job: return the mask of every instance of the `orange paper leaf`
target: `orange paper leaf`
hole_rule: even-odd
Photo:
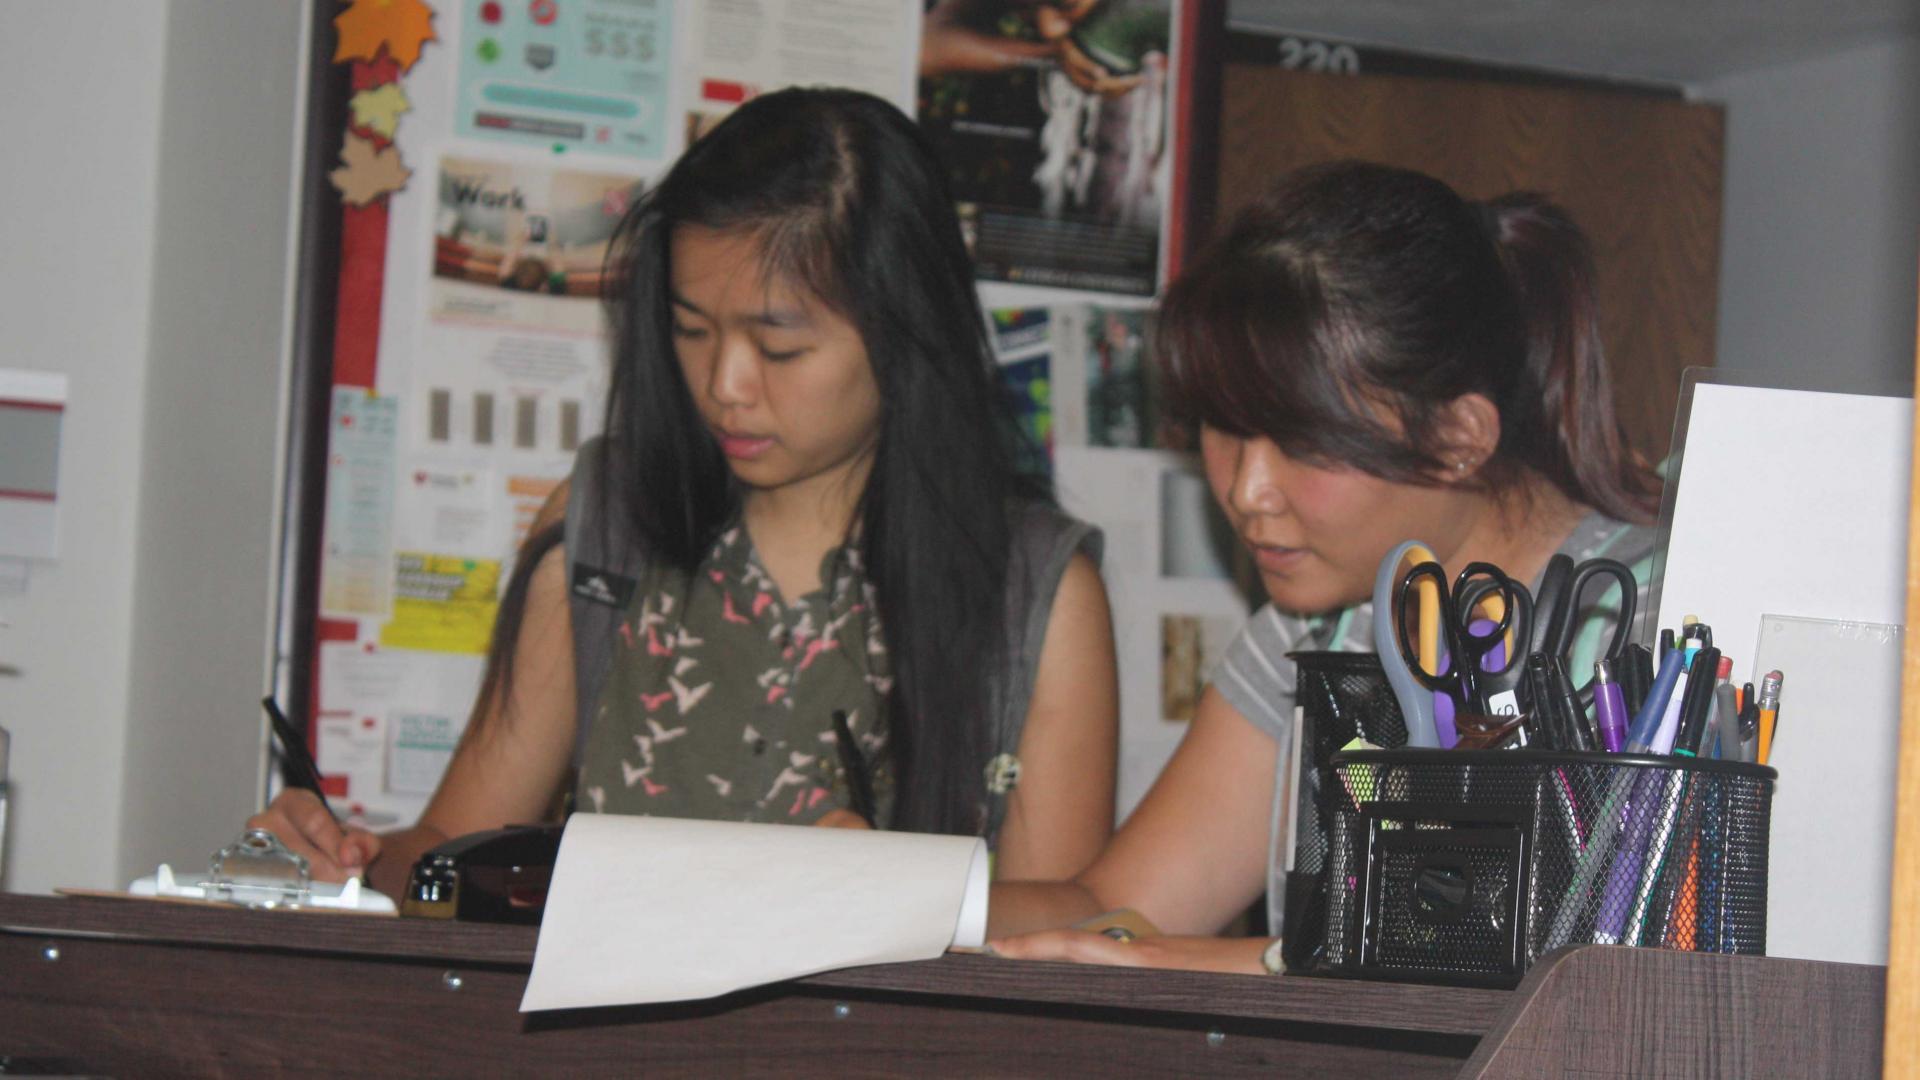
[[[398,148],[390,146],[382,150],[375,150],[373,142],[349,132],[345,138],[341,157],[343,165],[330,173],[330,179],[348,205],[361,207],[388,193],[403,189],[412,172],[402,164]]]
[[[334,58],[336,63],[352,60],[374,62],[382,45],[404,73],[417,61],[426,42],[437,40],[433,27],[433,10],[422,0],[351,0],[351,6],[334,20],[339,43]]]

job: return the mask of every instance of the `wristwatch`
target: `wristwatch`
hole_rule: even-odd
[[[1283,956],[1283,938],[1276,937],[1266,946],[1261,955],[1261,964],[1266,973],[1272,975],[1281,975],[1285,973],[1285,964]]]

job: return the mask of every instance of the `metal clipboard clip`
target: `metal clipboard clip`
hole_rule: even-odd
[[[181,885],[169,865],[161,864],[154,876],[135,881],[129,890],[133,895],[193,899],[227,903],[257,909],[323,909],[395,914],[396,910],[390,898],[366,888],[357,877],[341,885],[312,881],[308,859],[288,849],[273,833],[258,828],[245,831],[240,838],[210,855],[207,878],[195,884]]]

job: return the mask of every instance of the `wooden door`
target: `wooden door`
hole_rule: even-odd
[[[1621,415],[1633,445],[1657,461],[1668,450],[1682,369],[1714,365],[1724,117],[1720,107],[1622,91],[1445,79],[1311,74],[1252,64],[1229,64],[1222,85],[1217,221],[1254,198],[1274,177],[1301,165],[1341,158],[1368,159],[1431,173],[1475,199],[1522,189],[1542,191],[1569,209],[1594,243],[1604,339],[1611,357]]]

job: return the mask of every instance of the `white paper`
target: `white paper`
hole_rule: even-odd
[[[838,968],[936,958],[950,946],[977,947],[984,942],[988,880],[986,844],[978,838],[577,813],[568,820],[548,894],[533,966],[521,1011],[694,1000]]]
[[[1683,614],[1696,614],[1715,628],[1724,649],[1745,649],[1763,612],[1895,624],[1905,621],[1906,553],[1913,409],[1912,399],[1770,389],[1703,383],[1694,387],[1655,626],[1678,627]],[[1735,655],[1734,679],[1745,681],[1746,657]]]

